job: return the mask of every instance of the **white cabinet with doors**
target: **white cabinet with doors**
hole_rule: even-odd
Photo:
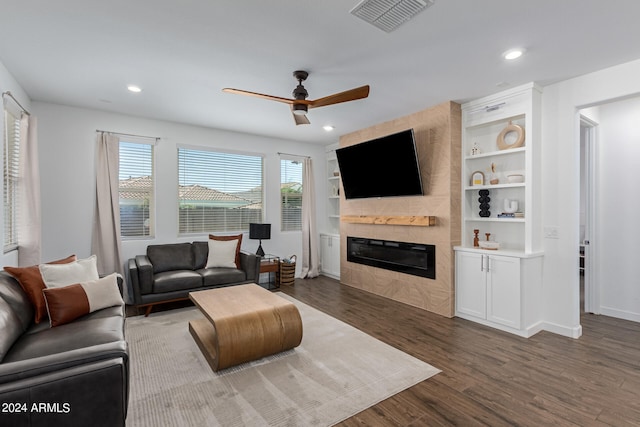
[[[340,276],[340,235],[326,234],[320,234],[321,248],[321,272],[322,274],[339,280]]]
[[[533,335],[541,329],[541,314],[539,310],[541,294],[540,285],[542,266],[542,254],[523,255],[519,253],[511,253],[504,251],[500,255],[481,249],[472,249],[456,247],[456,316],[477,322],[526,337]]]

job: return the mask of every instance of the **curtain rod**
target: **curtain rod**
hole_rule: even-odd
[[[311,156],[307,156],[295,154],[286,153],[282,152],[277,152],[278,155],[284,155],[296,157],[303,158],[311,158]]]
[[[6,91],[2,93],[3,98],[4,97],[7,96],[11,98],[21,109],[24,113],[30,116],[31,115],[29,111],[24,108],[20,103],[13,95],[10,91]]]
[[[140,138],[154,139],[157,141],[161,139],[161,137],[156,137],[140,135],[124,133],[109,131],[104,130],[96,129],[96,132],[110,133],[113,134],[123,136],[137,137]]]

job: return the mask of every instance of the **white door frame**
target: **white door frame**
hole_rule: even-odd
[[[597,135],[598,123],[580,114],[580,127],[585,129],[584,161],[585,181],[585,241],[580,243],[584,245],[584,262],[585,266],[584,271],[585,305],[584,310],[589,313],[600,314],[600,284],[597,278],[597,263],[592,261],[597,257],[593,256],[597,253],[596,225],[597,203],[597,175],[598,171],[597,164]]]

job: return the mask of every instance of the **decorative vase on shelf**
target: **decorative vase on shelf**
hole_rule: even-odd
[[[516,200],[506,199],[505,197],[504,202],[504,212],[509,213],[515,213],[518,209],[518,201]]]
[[[489,181],[491,185],[496,185],[499,183],[499,179],[496,173],[496,165],[493,163],[491,163],[491,168],[490,181]]]
[[[478,200],[480,204],[479,206],[480,210],[478,215],[483,218],[490,217],[491,213],[489,210],[490,208],[490,203],[489,190],[484,189],[479,191],[479,196]]]

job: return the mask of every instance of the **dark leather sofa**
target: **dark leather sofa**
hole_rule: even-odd
[[[18,282],[6,272],[0,270],[0,425],[23,426],[124,426],[127,413],[129,386],[129,360],[124,328],[125,322],[124,305],[105,308],[94,312],[63,325],[50,328],[48,320],[35,325],[33,307]]]
[[[255,282],[259,279],[260,263],[261,257],[254,254],[240,251],[238,255],[240,268],[217,267],[213,268],[206,268],[209,250],[207,241],[202,242],[148,245],[146,255],[138,255],[128,261],[129,277],[129,295],[134,305],[138,307],[146,307],[146,316],[150,313],[153,305],[166,302],[188,299],[188,292]]]

